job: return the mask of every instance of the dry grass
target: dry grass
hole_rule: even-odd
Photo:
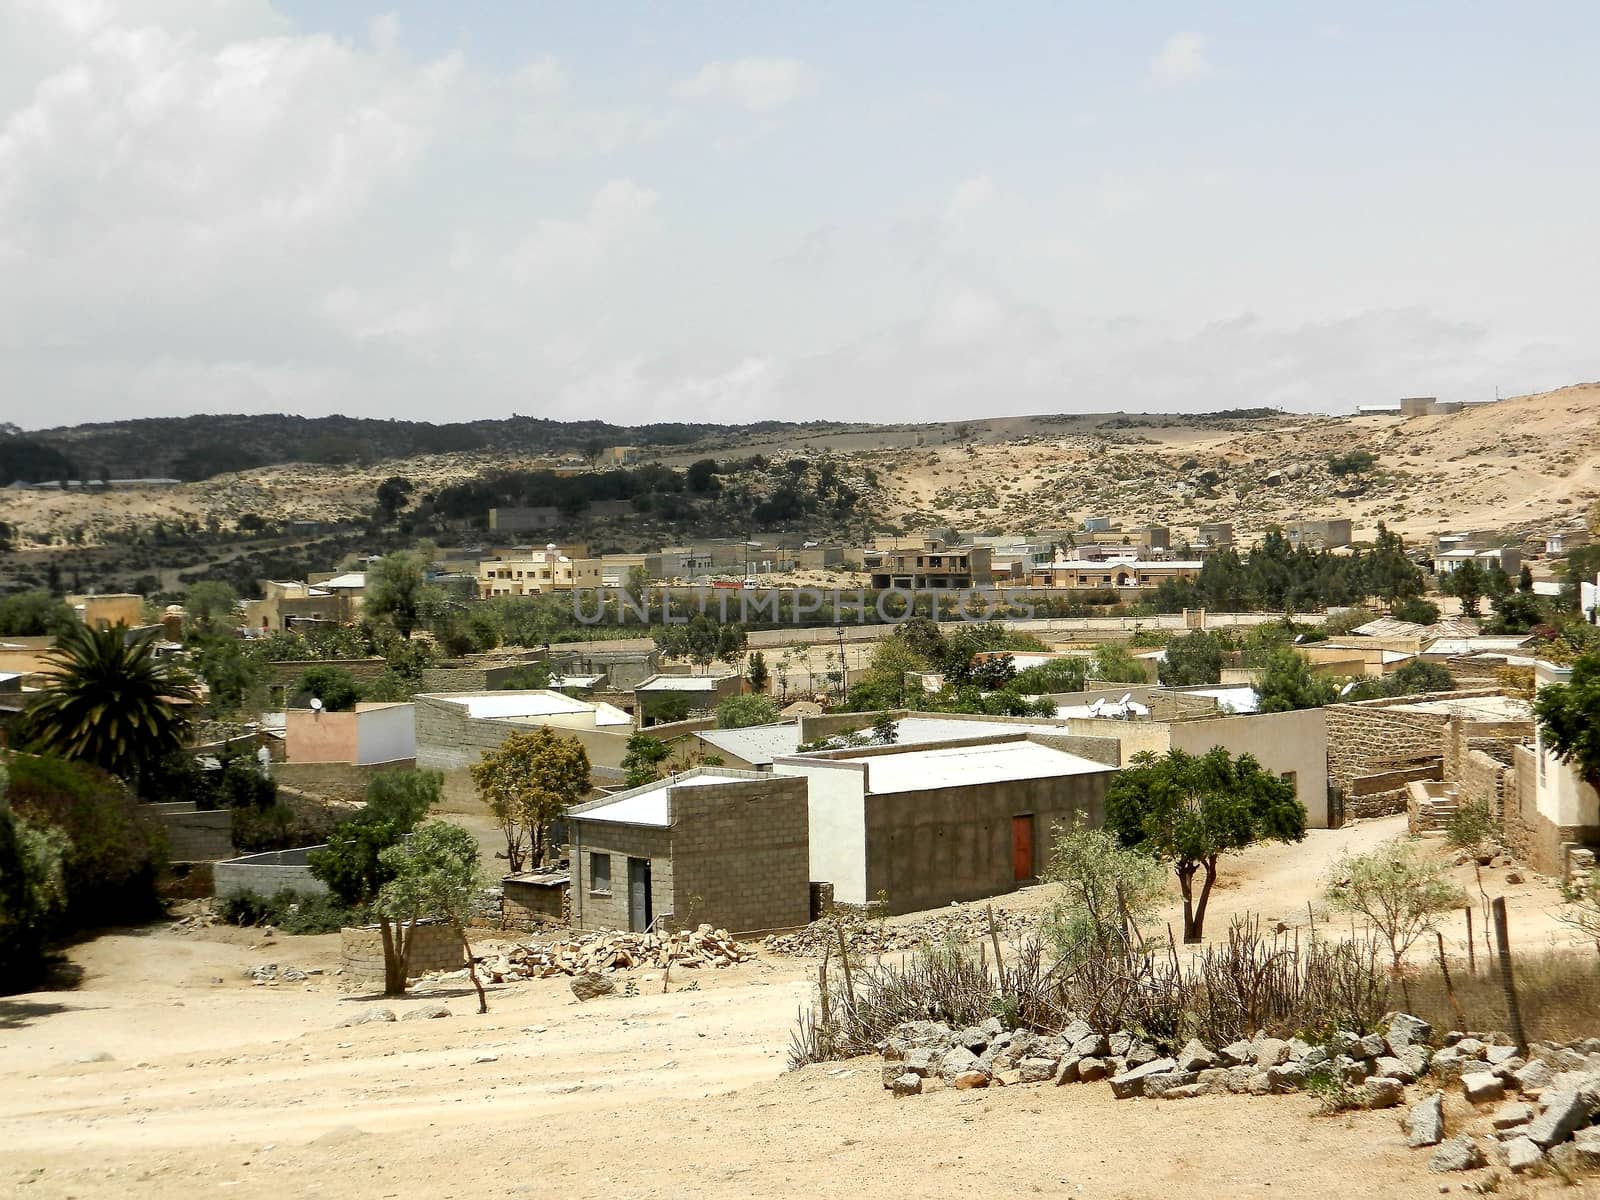
[[[1513,972],[1526,1034],[1531,1040],[1564,1042],[1600,1035],[1600,955],[1584,952],[1545,951],[1513,955]],[[1469,973],[1465,963],[1451,963],[1450,976],[1466,1027],[1478,1031],[1509,1031],[1510,1022],[1497,970],[1480,957],[1476,975]],[[1412,1013],[1432,1023],[1438,1032],[1462,1027],[1447,993],[1442,974],[1436,964],[1407,979]],[[1398,987],[1390,997],[1397,1008],[1404,1003]]]

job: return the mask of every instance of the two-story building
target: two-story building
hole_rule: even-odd
[[[481,598],[533,595],[554,591],[568,591],[580,588],[599,588],[602,584],[602,564],[596,559],[575,559],[561,553],[556,545],[550,544],[542,551],[531,552],[524,557],[487,559],[478,563],[478,593]]]
[[[988,585],[992,580],[992,551],[988,546],[948,545],[936,540],[927,540],[919,548],[884,551],[871,569],[871,585],[875,588],[897,588],[917,590],[964,589]]]

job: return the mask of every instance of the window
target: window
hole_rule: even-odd
[[[611,882],[611,858],[609,854],[590,853],[590,877],[589,890],[591,894],[610,895],[612,891]]]
[[[1289,771],[1280,773],[1280,780],[1297,789],[1297,773],[1293,771]]]

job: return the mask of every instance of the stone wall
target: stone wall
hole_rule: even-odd
[[[268,664],[268,686],[292,688],[307,670],[313,667],[335,667],[347,671],[361,683],[371,683],[388,668],[384,658],[362,658],[343,660],[304,660],[276,661]]]
[[[1511,792],[1509,803],[1515,804],[1513,771],[1511,767],[1481,749],[1470,749],[1459,761],[1454,779],[1459,802],[1484,805],[1499,820],[1508,804],[1508,787]]]
[[[410,958],[408,978],[416,978],[430,971],[453,971],[466,965],[461,938],[451,925],[441,922],[420,924],[416,929]],[[384,975],[384,958],[381,932],[378,925],[341,930],[341,962],[345,984],[383,983]]]
[[[1519,745],[1513,750],[1514,766],[1504,793],[1505,801],[1502,817],[1502,828],[1507,846],[1517,858],[1541,873],[1562,879],[1568,870],[1570,856],[1575,848],[1600,845],[1600,826],[1559,826],[1539,813],[1537,802],[1539,771],[1539,756],[1532,745]]]
[[[1442,714],[1396,711],[1394,705],[1414,703],[1415,697],[1328,706],[1324,709],[1327,731],[1329,785],[1343,797],[1345,816],[1370,816],[1402,812],[1406,803],[1405,779],[1397,781],[1393,787],[1356,786],[1360,779],[1437,764],[1433,779],[1442,779],[1448,717]]]
[[[235,853],[231,838],[232,815],[230,810],[197,810],[193,802],[166,802],[151,805],[160,820],[166,837],[169,860],[176,862],[215,861],[232,857]]]
[[[400,760],[361,767],[352,763],[322,762],[293,763],[289,762],[274,762],[270,770],[275,781],[302,794],[351,801],[364,801],[367,786],[374,775],[389,770],[410,770],[417,764],[412,760]]]
[[[526,667],[526,663],[494,665],[464,665],[459,667],[429,668],[423,670],[420,690],[429,693],[473,693],[497,690],[517,672]]]

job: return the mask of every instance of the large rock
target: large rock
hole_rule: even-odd
[[[1045,1057],[1030,1057],[1022,1060],[1019,1066],[1019,1083],[1038,1083],[1052,1079],[1055,1074],[1058,1063],[1056,1059]]]
[[[1222,1063],[1227,1066],[1240,1066],[1254,1063],[1255,1053],[1255,1047],[1250,1041],[1240,1040],[1223,1047],[1219,1052],[1219,1056]]]
[[[1109,1051],[1109,1045],[1106,1038],[1101,1035],[1091,1032],[1086,1035],[1071,1042],[1071,1054],[1081,1057],[1105,1057]]]
[[[1404,1086],[1401,1081],[1392,1077],[1379,1075],[1369,1078],[1365,1084],[1365,1099],[1368,1109],[1384,1109],[1398,1106],[1404,1098]]]
[[[1060,1037],[1063,1042],[1072,1046],[1094,1034],[1094,1030],[1083,1019],[1075,1019],[1062,1030]]]
[[[942,1051],[949,1046],[954,1035],[949,1026],[942,1023],[927,1021],[903,1022],[892,1030],[885,1041],[883,1051],[885,1058],[893,1060],[903,1059],[915,1048],[930,1048]]]
[[[976,1070],[968,1070],[956,1074],[948,1081],[950,1086],[955,1090],[966,1090],[986,1088],[991,1084],[991,1077],[983,1072]]]
[[[1170,1071],[1146,1077],[1143,1086],[1143,1095],[1147,1098],[1157,1099],[1164,1098],[1188,1098],[1199,1094],[1197,1087],[1198,1072]]]
[[[1369,1034],[1357,1040],[1348,1052],[1353,1056],[1368,1060],[1373,1060],[1386,1054],[1388,1048],[1383,1038],[1376,1034]]]
[[[1587,1171],[1600,1169],[1600,1127],[1589,1127],[1577,1131],[1573,1136],[1571,1142],[1561,1148],[1569,1165]]]
[[[1215,1054],[1197,1038],[1192,1038],[1176,1056],[1178,1070],[1186,1072],[1198,1072],[1213,1067],[1216,1061]]]
[[[1303,1062],[1285,1062],[1267,1069],[1265,1073],[1272,1093],[1290,1093],[1302,1090],[1311,1071]]]
[[[400,1019],[406,1021],[437,1019],[447,1018],[451,1016],[449,1008],[443,1004],[431,1004],[411,1009],[404,1013]]]
[[[347,1027],[376,1022],[393,1022],[397,1020],[395,1013],[387,1008],[378,1008],[363,1011],[352,1015],[339,1022],[339,1027]]]
[[[570,988],[579,1001],[585,1001],[613,994],[617,991],[615,982],[610,978],[594,972],[584,972],[572,977]]]
[[[1137,1068],[1156,1061],[1160,1057],[1155,1047],[1147,1043],[1139,1042],[1131,1045],[1125,1057],[1130,1068]]]
[[[1431,1096],[1411,1106],[1404,1121],[1408,1135],[1407,1143],[1412,1149],[1437,1145],[1442,1141],[1444,1132],[1443,1093],[1436,1092]]]
[[[1275,1067],[1288,1061],[1289,1053],[1288,1043],[1280,1038],[1263,1038],[1256,1047],[1255,1064],[1263,1069]]]
[[[1487,1158],[1478,1143],[1470,1136],[1462,1135],[1440,1145],[1430,1161],[1429,1168],[1437,1172],[1452,1172],[1472,1170],[1487,1165]]]
[[[1506,1144],[1505,1149],[1509,1168],[1513,1174],[1521,1174],[1538,1167],[1543,1161],[1544,1156],[1542,1150],[1530,1139],[1524,1136],[1514,1139]]]
[[[1469,1102],[1476,1105],[1497,1101],[1504,1097],[1505,1083],[1499,1076],[1489,1072],[1475,1072],[1461,1076],[1461,1083],[1464,1095]]]
[[[1492,1115],[1491,1122],[1495,1129],[1510,1129],[1530,1123],[1537,1113],[1531,1104],[1523,1102],[1508,1102],[1500,1105]]]
[[[1079,1060],[1077,1066],[1078,1077],[1079,1081],[1087,1083],[1106,1078],[1109,1072],[1105,1058],[1090,1056]]]
[[[979,1056],[989,1044],[990,1037],[986,1031],[978,1027],[969,1027],[960,1031],[956,1036],[957,1044],[962,1045],[974,1054]]]
[[[1548,1064],[1541,1060],[1534,1059],[1515,1071],[1513,1077],[1516,1087],[1523,1093],[1540,1093],[1552,1083],[1555,1073]]]
[[[1401,1049],[1416,1045],[1426,1046],[1431,1040],[1433,1032],[1431,1024],[1409,1014],[1397,1013],[1391,1019],[1385,1033],[1385,1039],[1392,1054],[1399,1058]]]
[[[964,1047],[958,1046],[947,1051],[939,1060],[939,1075],[947,1085],[952,1085],[957,1076],[978,1070],[978,1058]]]
[[[923,1077],[911,1072],[905,1072],[895,1077],[890,1086],[893,1095],[900,1097],[919,1095],[923,1089]]]
[[[1160,1058],[1129,1069],[1111,1079],[1112,1094],[1119,1100],[1143,1095],[1145,1081],[1152,1076],[1164,1074],[1173,1071],[1176,1067],[1176,1061],[1170,1058]],[[1080,1073],[1083,1066],[1080,1062]]]
[[[1411,1072],[1404,1062],[1396,1057],[1385,1055],[1375,1059],[1373,1066],[1378,1075],[1397,1079],[1404,1083],[1415,1083],[1417,1078],[1416,1073]]]
[[[1543,1097],[1544,1111],[1529,1124],[1526,1131],[1529,1138],[1546,1150],[1569,1139],[1575,1131],[1587,1124],[1596,1111],[1595,1097],[1590,1091],[1578,1089],[1551,1090]]]

